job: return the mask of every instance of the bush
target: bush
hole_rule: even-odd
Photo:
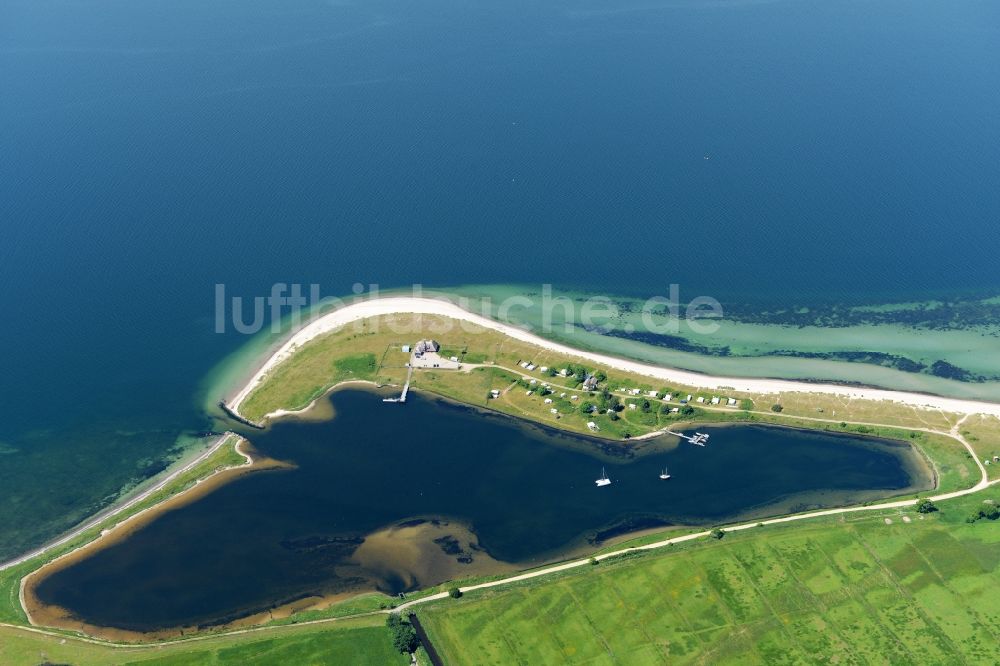
[[[591,557],[589,561],[591,565],[595,565],[595,566],[599,564],[599,561],[595,558]]]
[[[997,520],[1000,516],[1000,508],[991,500],[985,500],[982,508],[975,512],[966,519],[966,523],[974,523],[980,519]]]
[[[419,643],[415,630],[411,624],[403,619],[398,613],[391,613],[386,620],[386,625],[390,632],[392,639],[393,645],[401,654],[409,654],[416,650]]]
[[[918,513],[925,514],[934,512],[938,511],[938,509],[931,500],[924,498],[918,501],[916,505],[916,509]]]
[[[454,587],[449,589],[448,594],[451,598],[456,599],[460,598],[463,594],[458,587]]]
[[[710,532],[710,536],[715,539],[720,540],[725,536],[725,532],[719,528],[715,528]]]
[[[779,413],[783,411],[783,406],[780,404],[776,403],[771,406],[771,411],[777,413]]]

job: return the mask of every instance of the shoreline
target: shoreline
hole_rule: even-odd
[[[269,620],[283,618],[303,610],[319,610],[338,600],[357,596],[355,592],[332,595],[314,594],[262,612],[256,612],[230,620],[207,631],[198,627],[174,627],[148,632],[89,624],[75,617],[65,609],[42,602],[35,593],[37,586],[50,575],[128,537],[165,512],[178,508],[205,495],[245,474],[262,469],[283,467],[288,464],[258,455],[252,456],[239,447],[248,441],[235,433],[222,437],[222,443],[230,436],[237,437],[236,451],[246,458],[246,463],[217,470],[188,488],[140,511],[105,530],[95,539],[59,556],[25,575],[20,584],[19,600],[32,628],[47,627],[81,633],[97,640],[137,645],[150,641],[184,641],[190,632],[207,637],[220,631],[224,634],[268,629]],[[811,517],[910,505],[918,500],[905,497],[896,499],[890,494],[887,499],[795,512],[780,511],[750,522],[745,516],[734,516],[723,520],[722,524],[739,525],[731,529],[742,529],[762,522],[766,524],[786,522]],[[539,570],[558,571],[569,560],[590,561],[582,544],[558,557],[535,563],[506,563],[512,567],[527,564],[527,575]],[[652,527],[615,535],[595,546],[601,549],[631,540],[643,535],[689,529],[693,527],[679,524],[669,527]],[[703,535],[708,532],[698,531],[649,544],[594,555],[598,560],[634,549],[651,549]],[[966,495],[992,485],[985,477],[985,469],[980,466],[983,476],[977,484],[965,489],[934,495],[931,499],[935,500]],[[933,487],[915,494],[933,493],[937,491],[938,476],[932,465],[927,465]],[[336,384],[323,392],[323,396],[348,384],[374,385],[368,381],[351,380]],[[521,579],[516,568],[494,584]],[[969,448],[956,427],[951,433],[944,433]],[[302,417],[302,413],[317,408],[319,396],[306,408],[291,416]],[[474,409],[478,407],[436,396],[441,399]],[[772,426],[809,431],[808,427]],[[527,421],[532,425],[546,427]]]
[[[82,523],[74,527],[69,531],[22,555],[0,563],[0,572],[18,566],[65,544],[108,519],[112,518],[161,490],[178,477],[195,467],[223,447],[230,437],[244,438],[233,432],[227,430],[209,448],[183,464],[149,487],[134,495],[130,495],[85,519]]]
[[[197,631],[192,635],[159,637],[147,632],[131,632],[105,627],[92,627],[98,631],[84,631],[72,639],[124,650],[201,641],[217,637],[263,633],[281,630],[290,626],[322,625],[374,614],[399,613],[409,608],[444,599],[450,595],[446,590],[418,598],[390,608],[315,619],[292,624],[256,624],[264,618],[256,616],[250,616],[219,627],[220,631]],[[500,587],[589,565],[594,560],[613,559],[633,552],[659,550],[677,544],[709,537],[711,531],[702,529],[673,536],[668,535],[674,529],[687,529],[681,526],[670,528],[653,528],[612,538],[606,545],[613,549],[587,556],[570,555],[568,560],[546,564],[494,579],[459,587],[462,593]],[[785,524],[809,519],[853,513],[867,513],[915,506],[919,498],[890,499],[869,504],[813,510],[748,521],[744,519],[719,525],[726,532],[742,531],[768,525]],[[1000,479],[991,481],[985,476],[985,468],[978,466],[983,475],[973,486],[960,490],[923,496],[932,501],[937,502],[969,495],[1000,484]],[[4,627],[58,637],[67,637],[56,630],[65,629],[57,625],[39,625],[33,622],[30,626],[0,623]],[[664,532],[666,538],[654,542],[616,548],[616,542],[623,543],[643,535]],[[960,433],[958,424],[949,432],[938,432],[954,439],[968,450],[972,448]],[[318,596],[310,597],[317,608],[333,600]],[[134,641],[123,642],[121,632],[131,635]],[[109,632],[120,634],[115,640],[102,636]],[[162,507],[164,502],[147,508],[148,512]],[[38,569],[24,578],[36,575],[42,569]],[[73,631],[80,632],[82,628],[76,627]],[[240,470],[245,468],[227,468]]]
[[[36,588],[49,576],[101,550],[124,540],[163,514],[184,506],[249,473],[271,469],[287,468],[288,464],[258,454],[244,437],[234,433],[227,433],[208,453],[177,473],[186,471],[220,448],[232,437],[236,437],[235,451],[244,458],[243,464],[217,469],[207,476],[196,480],[194,484],[103,529],[97,537],[41,565],[24,576],[19,585],[19,601],[30,625],[34,627],[52,627],[110,640],[128,640],[156,638],[160,639],[177,635],[173,629],[162,632],[138,632],[89,624],[74,617],[66,610],[46,603],[37,597]],[[119,513],[148,497],[149,493],[119,508]],[[172,476],[150,491],[156,492],[176,476]],[[195,627],[180,627],[181,635]],[[65,536],[62,543],[78,534]],[[103,516],[97,523],[107,519],[112,516]],[[39,556],[33,553],[28,559]]]
[[[1000,403],[996,403],[885,389],[854,387],[820,381],[814,382],[765,378],[749,378],[714,376],[639,362],[599,353],[580,350],[547,339],[525,330],[463,309],[448,301],[429,298],[405,297],[385,297],[352,303],[315,319],[293,334],[265,361],[249,380],[226,404],[237,415],[244,416],[240,411],[241,405],[272,369],[292,356],[303,345],[318,337],[358,321],[377,316],[397,314],[423,314],[447,317],[501,333],[519,341],[535,345],[548,351],[582,359],[618,370],[703,389],[736,391],[761,394],[779,394],[784,392],[815,393],[857,399],[894,402],[917,408],[940,410],[964,415],[983,414],[1000,417]]]

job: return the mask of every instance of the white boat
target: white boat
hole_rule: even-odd
[[[601,487],[609,485],[612,483],[611,481],[607,476],[604,468],[602,468],[602,474],[601,478],[597,479],[595,482],[596,486]]]
[[[671,478],[670,474],[668,472],[667,468],[664,468],[659,477],[662,480],[666,480]]]

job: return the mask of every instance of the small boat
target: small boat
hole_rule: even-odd
[[[670,474],[668,472],[667,468],[664,468],[662,472],[660,473],[659,478],[662,480],[666,480],[671,478]]]
[[[595,482],[596,486],[601,487],[609,485],[612,483],[611,481],[607,476],[604,468],[602,468],[602,474],[601,478],[597,479]]]

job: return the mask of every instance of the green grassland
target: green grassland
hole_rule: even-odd
[[[78,666],[106,666],[132,664],[155,666],[192,666],[269,664],[294,664],[298,666],[339,664],[357,666],[384,666],[408,664],[410,659],[392,650],[383,615],[352,619],[320,626],[290,627],[266,632],[214,637],[192,642],[166,644],[154,647],[130,648],[97,645],[72,638],[40,635],[18,630],[0,627],[0,664],[11,666],[46,663],[60,663]]]
[[[443,355],[460,357],[464,370],[417,370],[413,377],[413,387],[574,432],[590,434],[586,422],[593,421],[601,428],[597,436],[609,439],[636,437],[685,421],[747,420],[751,413],[760,421],[788,422],[788,417],[798,417],[802,427],[826,427],[825,423],[880,424],[890,426],[948,431],[959,420],[957,415],[886,402],[876,402],[805,393],[769,395],[699,390],[683,386],[665,386],[661,381],[640,375],[620,372],[576,358],[550,352],[490,330],[436,316],[399,314],[372,318],[307,342],[290,358],[273,369],[241,405],[241,413],[255,421],[276,410],[296,410],[304,408],[338,382],[355,379],[398,385],[404,381],[408,356],[400,348],[422,337],[433,337],[441,343]],[[575,378],[541,374],[540,367],[563,368],[571,363],[607,373],[605,385],[627,406],[616,422],[607,414],[583,415],[579,406],[598,397],[596,393],[584,394]],[[689,394],[698,410],[697,418],[669,412],[670,408],[680,407],[679,399]],[[550,384],[553,393],[543,396],[516,385],[518,378]],[[734,408],[695,403],[696,397],[736,398],[740,407]],[[674,395],[670,403],[646,395],[651,390]],[[769,410],[774,403],[784,406],[779,419]],[[492,401],[486,398],[492,388],[501,391],[501,398]],[[529,372],[518,365],[525,360],[539,367]],[[617,389],[640,389],[644,394],[635,397]],[[636,403],[637,409],[628,409],[628,403]],[[641,408],[649,401],[648,411]]]
[[[1000,639],[1000,524],[994,522],[965,523],[965,517],[988,496],[1000,500],[1000,490],[995,489],[941,504],[941,512],[922,516],[912,510],[849,515],[731,533],[720,540],[707,539],[580,569],[548,579],[466,594],[462,599],[427,606],[418,612],[436,647],[455,664],[621,663],[625,664],[746,663],[946,664],[995,662]]]
[[[984,461],[989,461],[987,471],[990,479],[1000,479],[1000,461],[994,461],[993,456],[1000,456],[1000,418],[986,415],[975,415],[968,418],[961,426],[961,432],[976,452],[979,458]]]

